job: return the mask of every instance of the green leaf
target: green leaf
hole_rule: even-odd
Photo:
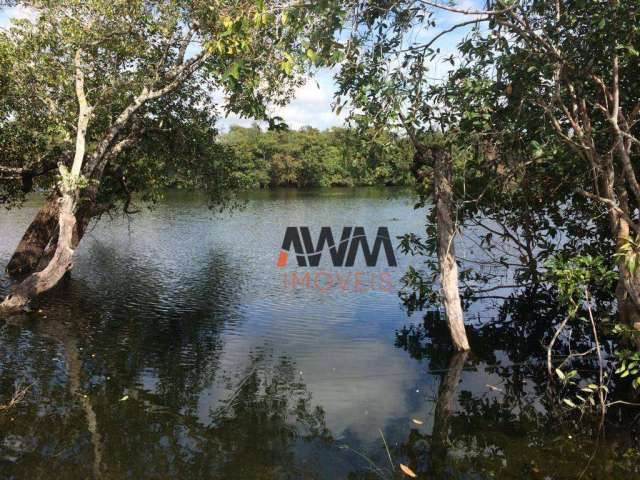
[[[317,53],[313,50],[310,48],[309,48],[306,50],[306,54],[309,59],[315,64],[317,64],[319,59],[319,57]]]
[[[232,64],[232,65],[229,70],[229,76],[235,79],[236,80],[238,80],[240,76],[240,70],[242,65],[242,61],[237,61]]]

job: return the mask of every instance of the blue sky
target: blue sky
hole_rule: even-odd
[[[343,125],[347,114],[344,110],[339,117],[332,110],[331,105],[336,87],[331,70],[323,69],[318,72],[302,87],[297,90],[294,100],[284,108],[276,109],[274,113],[282,117],[291,128],[297,129],[304,126],[310,126],[321,129]],[[464,27],[443,36],[435,45],[441,49],[441,53],[431,67],[430,76],[434,78],[443,78],[452,66],[448,63],[444,63],[443,59],[457,52],[456,46],[470,31],[472,27]],[[464,20],[469,20],[469,17],[456,13],[436,10],[435,15],[437,26],[426,31],[416,32],[416,38],[428,40],[439,33]],[[249,119],[241,119],[235,116],[231,116],[220,120],[221,129],[227,129],[229,125],[238,124],[246,126],[250,125],[254,122]],[[478,0],[462,0],[456,2],[456,7],[469,10],[483,10],[483,3]]]
[[[332,111],[331,104],[336,87],[333,78],[333,72],[326,69],[321,69],[301,87],[297,89],[293,100],[285,107],[272,109],[270,113],[282,117],[291,128],[297,129],[304,126],[311,126],[320,129],[324,129],[344,124],[347,112],[343,112],[339,117]],[[457,44],[468,32],[470,28],[466,27],[457,30],[442,37],[437,44],[442,53],[431,66],[431,77],[442,78],[450,68],[449,64],[444,64],[441,59],[455,53]],[[437,27],[424,31],[416,32],[416,36],[425,40],[429,39],[463,19],[463,15],[439,10],[436,14]],[[9,24],[11,18],[28,18],[33,15],[29,10],[22,7],[5,7],[0,9],[0,28],[6,28]],[[243,119],[231,114],[228,118],[221,118],[219,122],[221,130],[226,130],[230,125],[237,124],[247,126],[253,123],[252,119]],[[458,8],[469,9],[482,9],[482,3],[478,0],[462,0],[455,3]]]

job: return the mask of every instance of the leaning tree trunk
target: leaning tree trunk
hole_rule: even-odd
[[[8,275],[15,278],[30,274],[35,271],[47,247],[57,231],[58,225],[59,197],[56,195],[46,201],[45,205],[40,209],[26,231],[17,247],[6,268]]]
[[[52,257],[45,268],[30,275],[20,283],[16,285],[0,305],[0,309],[7,312],[24,310],[36,296],[55,287],[72,266],[73,255],[74,251],[72,245],[76,223],[76,206],[83,181],[81,174],[86,148],[86,137],[87,129],[92,112],[92,107],[88,104],[84,88],[84,74],[81,67],[82,50],[78,49],[74,57],[75,71],[75,88],[79,106],[74,157],[71,172],[63,165],[59,163],[60,177],[59,187],[61,192],[58,201],[58,226],[56,246]]]
[[[52,259],[42,271],[33,273],[15,287],[0,305],[0,308],[6,311],[19,311],[25,309],[31,300],[40,294],[54,287],[63,277],[72,266],[73,251],[72,244],[73,233],[76,222],[74,211],[76,202],[74,193],[66,192],[59,198],[58,231],[58,237],[55,252]]]
[[[454,204],[452,186],[452,158],[447,150],[439,147],[433,147],[432,152],[434,163],[434,174],[436,209],[437,233],[437,253],[440,272],[441,290],[442,298],[451,338],[455,350],[465,351],[470,349],[465,329],[458,283],[458,270],[455,255],[454,243],[455,235],[455,226],[453,220]]]

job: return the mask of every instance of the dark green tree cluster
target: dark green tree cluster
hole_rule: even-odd
[[[258,125],[247,128],[232,126],[229,132],[222,136],[221,143],[234,154],[229,167],[234,182],[248,188],[357,186],[372,185],[408,185],[411,181],[412,152],[407,140],[389,132],[385,132],[373,138],[350,129],[334,128],[322,131],[309,127],[298,130],[274,130],[262,131]]]

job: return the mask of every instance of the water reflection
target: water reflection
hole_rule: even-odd
[[[396,345],[418,361],[427,362],[432,373],[441,375],[433,413],[433,425],[429,434],[415,427],[398,449],[399,453],[407,458],[414,471],[423,473],[424,478],[486,478],[640,478],[640,458],[637,448],[640,441],[639,415],[632,409],[621,409],[608,419],[606,434],[600,433],[598,422],[579,417],[562,407],[557,398],[550,394],[541,345],[553,324],[550,301],[540,311],[539,326],[528,320],[533,310],[525,307],[529,300],[539,304],[549,292],[538,290],[539,298],[532,298],[527,291],[514,295],[503,304],[499,314],[508,317],[499,327],[490,324],[471,330],[472,350],[471,354],[451,354],[446,341],[446,328],[438,318],[438,312],[428,312],[421,323],[400,328],[396,334]],[[595,373],[595,358],[584,357],[576,366]]]
[[[482,316],[471,333],[472,355],[451,355],[446,329],[435,312],[408,318],[395,294],[283,291],[274,264],[286,225],[352,225],[355,221],[369,229],[387,223],[393,236],[422,228],[422,216],[412,210],[410,197],[390,198],[383,192],[349,190],[335,193],[263,192],[249,198],[246,209],[231,216],[214,217],[199,197],[177,196],[129,223],[122,221],[100,224],[85,238],[72,276],[33,313],[0,326],[0,404],[7,400],[17,384],[32,385],[26,398],[7,414],[0,414],[0,477],[21,478],[393,478],[382,435],[396,464],[402,462],[425,478],[576,478],[576,470],[586,470],[582,478],[638,478],[638,458],[626,452],[638,442],[637,420],[625,411],[620,413],[626,431],[612,429],[598,444],[586,433],[576,437],[573,418],[558,416],[545,398],[546,383],[541,347],[557,314],[546,292],[524,292],[505,303],[480,305],[470,314]],[[15,238],[0,239],[0,264],[8,261]],[[412,259],[400,258],[396,279]],[[17,212],[1,213],[3,225]],[[599,461],[588,461],[596,450]]]
[[[180,371],[164,372],[160,368],[153,377],[138,364],[122,365],[103,361],[90,352],[81,333],[87,324],[16,319],[10,327],[52,342],[47,349],[37,349],[37,364],[31,373],[37,378],[31,397],[4,419],[12,434],[3,441],[4,475],[22,477],[26,472],[47,474],[47,478],[84,478],[88,476],[118,478],[154,478],[173,474],[188,478],[208,477],[214,473],[225,478],[300,478],[294,452],[302,441],[331,442],[323,409],[312,404],[312,399],[292,360],[285,357],[277,358],[266,352],[248,352],[248,367],[241,379],[213,378],[202,371],[186,376]],[[201,400],[203,386],[210,386],[211,381],[220,381],[231,394],[219,402],[211,404],[205,415],[191,404]],[[50,372],[46,356],[58,349],[63,371]],[[138,380],[149,382],[154,377],[158,379],[153,392]],[[165,391],[161,379],[168,381],[170,375],[172,391]],[[189,396],[176,398],[175,391],[189,392]]]

